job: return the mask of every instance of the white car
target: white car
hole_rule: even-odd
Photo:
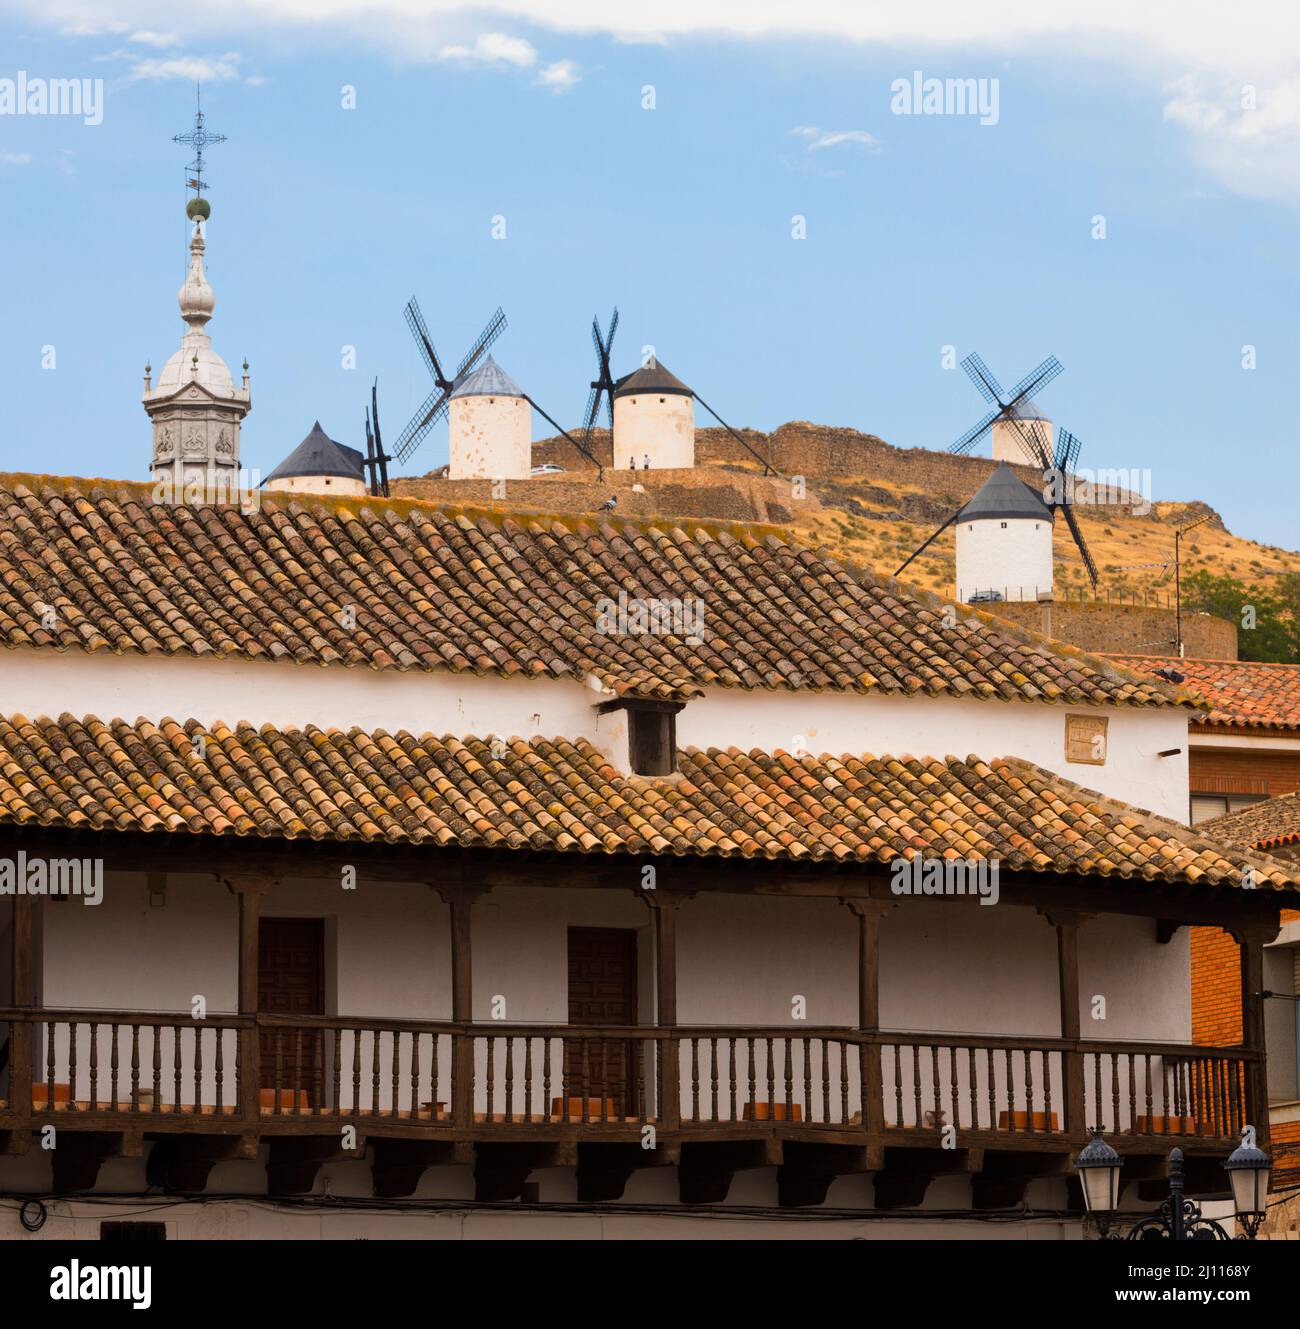
[[[533,476],[557,474],[565,473],[564,468],[554,464],[548,463],[532,467],[530,473]]]

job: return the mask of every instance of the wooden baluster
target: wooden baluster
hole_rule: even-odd
[[[547,1035],[543,1040],[543,1088],[544,1120],[549,1123],[551,1119],[551,1039]]]
[[[77,1020],[69,1021],[68,1061],[69,1071],[69,1110],[75,1109],[77,1098]]]
[[[496,1036],[488,1035],[486,1040],[487,1046],[486,1077],[486,1114],[485,1121],[490,1124],[494,1115],[495,1097],[495,1052]],[[584,1059],[585,1057],[585,1043],[584,1045]]]
[[[176,1114],[181,1112],[182,1084],[181,1030],[180,1025],[173,1025],[173,1085],[174,1099],[173,1110]],[[138,1098],[137,1072],[138,1054],[138,1026],[133,1026],[132,1051],[132,1065],[131,1076],[133,1097]]]
[[[901,1063],[901,1051],[899,1045],[894,1044],[889,1045],[893,1055],[896,1119],[895,1123],[898,1127],[903,1125],[903,1101]]]
[[[957,1066],[958,1050],[955,1046],[949,1048],[949,1059],[950,1091],[952,1114],[952,1124],[954,1128],[960,1128],[959,1111],[959,1076]]]
[[[116,1022],[110,1026],[110,1066],[111,1086],[109,1102],[114,1111],[119,1110],[119,1071],[118,1026]]]
[[[1027,1049],[1022,1053],[1025,1072],[1025,1084],[1027,1131],[1031,1133],[1035,1130],[1034,1123],[1034,1102],[1032,1064],[1032,1050]]]
[[[371,1100],[371,1115],[378,1115],[380,1110],[381,1055],[382,1031],[376,1028],[372,1033]]]
[[[222,1115],[223,1103],[223,1085],[224,1073],[223,1050],[223,1039],[224,1031],[220,1026],[214,1028],[215,1040],[214,1067],[215,1091],[215,1105],[214,1110],[216,1115]]]
[[[838,1042],[840,1056],[839,1056],[840,1068],[841,1110],[840,1121],[843,1125],[849,1122],[849,1083],[848,1046],[847,1042]]]
[[[1104,1102],[1102,1080],[1102,1052],[1091,1053],[1093,1063],[1095,1084],[1093,1104],[1095,1123],[1098,1128],[1104,1128]]]
[[[996,1094],[996,1069],[993,1048],[985,1048],[989,1110],[988,1129],[992,1130],[996,1128],[997,1117]]]
[[[811,1122],[816,1120],[815,1111],[815,1103],[812,1090],[812,1063],[811,1040],[806,1037],[802,1041],[803,1091],[804,1116],[806,1121]]]
[[[736,1040],[734,1036],[728,1040],[729,1052],[729,1119],[733,1121],[737,1120],[737,1079]]]
[[[400,1104],[400,1030],[392,1030],[389,1035],[392,1046],[390,1101],[390,1115],[395,1121],[398,1117],[398,1112]]]
[[[792,1100],[793,1084],[792,1039],[787,1036],[784,1040],[784,1069],[786,1121],[793,1121]]]
[[[1136,1056],[1130,1053],[1125,1055],[1128,1068],[1128,1120],[1130,1129],[1134,1129],[1136,1126],[1137,1106],[1136,1071]],[[1117,1123],[1118,1130],[1121,1123]]]
[[[1172,1104],[1171,1083],[1171,1069],[1168,1058],[1162,1056],[1160,1060],[1161,1072],[1161,1086],[1163,1113],[1162,1118],[1164,1123],[1163,1132],[1168,1133],[1171,1129]]]
[[[132,1024],[132,1033],[130,1067],[130,1099],[133,1111],[139,1112],[139,1024]],[[156,1038],[157,1026],[154,1026]]]
[[[361,1073],[361,1033],[360,1029],[353,1029],[352,1034],[353,1049],[352,1088],[352,1112],[359,1115],[361,1111],[360,1083]]]
[[[332,1110],[335,1115],[342,1115],[342,1101],[341,1097],[342,1079],[342,1054],[343,1028],[332,1031],[332,1045],[331,1102]]]
[[[513,1036],[505,1036],[505,1105],[507,1122],[514,1123],[514,1069],[513,1048],[514,1040]]]
[[[1013,1056],[1011,1048],[1005,1048],[1004,1053],[1007,1099],[1007,1113],[1009,1129],[1014,1133],[1017,1129],[1015,1121],[1016,1108],[1015,1103],[1015,1086]]]
[[[756,1115],[756,1085],[755,1062],[755,1041],[752,1037],[747,1039],[748,1081],[748,1096],[750,1107],[750,1116],[752,1120]]]
[[[437,1121],[439,1085],[439,1034],[435,1029],[431,1035],[430,1061],[431,1095],[431,1102],[430,1111],[432,1120]]]
[[[1231,1061],[1227,1063],[1230,1073],[1230,1132],[1235,1135],[1240,1133],[1244,1111],[1242,1076],[1242,1063]]]
[[[52,1113],[55,1109],[55,1094],[56,1072],[55,1049],[55,1026],[53,1021],[46,1021],[47,1041],[47,1091],[46,1110]]]
[[[821,1074],[822,1122],[829,1124],[831,1119],[830,1068],[830,1041],[823,1038],[821,1042]],[[865,1123],[865,1104],[864,1106],[864,1125]]]
[[[533,1077],[532,1044],[533,1040],[531,1036],[525,1036],[523,1041],[525,1058],[524,1067],[524,1118],[525,1124],[531,1124],[533,1120],[532,1102],[533,1098]]]
[[[1044,1050],[1042,1054],[1044,1097],[1045,1130],[1052,1131],[1052,1080],[1051,1076],[1052,1054],[1050,1050]]]
[[[918,1128],[924,1127],[924,1114],[922,1106],[922,1093],[921,1078],[919,1066],[921,1050],[919,1046],[912,1044],[913,1093],[915,1114],[914,1125]]]
[[[766,1037],[766,1069],[768,1110],[769,1120],[774,1119],[776,1098],[775,1082],[774,1041],[772,1037]]]
[[[202,1044],[203,1024],[194,1024],[194,1044],[195,1048],[194,1069],[194,1097],[193,1111],[199,1114],[202,1101],[202,1084],[201,1080],[202,1064]]]
[[[710,1086],[711,1120],[717,1121],[718,1117],[718,1083],[717,1038],[712,1036],[708,1038],[710,1063]]]
[[[690,1040],[691,1054],[691,1089],[692,1109],[691,1120],[696,1121],[700,1120],[699,1109],[699,1080],[698,1057],[698,1039],[693,1036]]]
[[[969,1129],[974,1130],[979,1129],[978,1114],[978,1063],[976,1050],[973,1046],[968,1048],[967,1066],[970,1085],[970,1112]]]
[[[98,1025],[92,1021],[88,1023],[89,1048],[88,1057],[89,1076],[90,1110],[95,1111],[98,1107],[98,1073],[97,1040]]]
[[[1144,1054],[1145,1070],[1145,1094],[1147,1126],[1148,1133],[1154,1133],[1153,1104],[1151,1069],[1151,1059],[1150,1054]]]
[[[938,1043],[930,1044],[931,1060],[931,1074],[930,1097],[935,1124],[940,1121],[943,1109]]]
[[[598,1083],[596,1097],[598,1105],[597,1119],[602,1121],[607,1120],[607,1097],[613,1088],[609,1068],[608,1045],[603,1036],[599,1041],[599,1063],[597,1073]]]

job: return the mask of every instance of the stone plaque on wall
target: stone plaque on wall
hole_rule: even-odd
[[[1065,754],[1067,762],[1100,765],[1105,765],[1107,753],[1107,718],[1082,715],[1066,715]]]

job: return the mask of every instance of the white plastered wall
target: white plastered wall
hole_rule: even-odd
[[[525,398],[475,396],[453,397],[449,409],[450,479],[528,479],[531,465],[531,405]]]
[[[995,592],[1010,602],[1032,601],[1051,596],[1053,587],[1052,521],[1045,516],[1039,519],[990,517],[956,523],[956,575],[958,600],[965,604],[974,595]]]
[[[686,395],[646,393],[615,398],[614,406],[614,468],[627,470],[633,463],[638,470],[643,469],[647,455],[652,469],[689,468],[695,466],[695,439],[692,397]]]

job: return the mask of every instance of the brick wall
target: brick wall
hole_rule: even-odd
[[[1277,753],[1238,751],[1196,747],[1193,733],[1189,753],[1189,785],[1192,793],[1252,794],[1274,797],[1300,790],[1300,753]]]
[[[1240,959],[1238,946],[1234,939],[1220,929],[1197,927],[1190,930],[1192,1039],[1194,1043],[1219,1046],[1240,1043],[1242,1037],[1241,1018]]]

